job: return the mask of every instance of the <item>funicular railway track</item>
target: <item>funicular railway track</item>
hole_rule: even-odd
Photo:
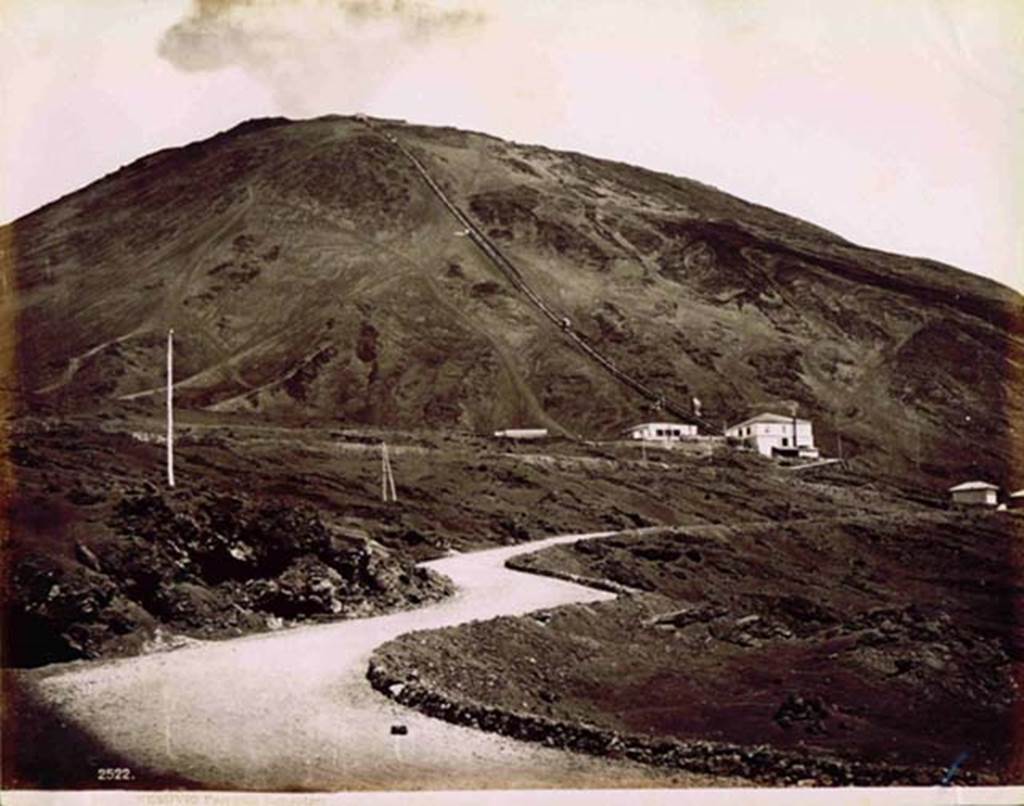
[[[372,132],[382,137],[399,151],[413,166],[434,194],[466,231],[467,235],[513,286],[527,298],[531,304],[558,328],[565,338],[579,350],[623,384],[654,404],[656,408],[683,420],[700,425],[707,431],[713,433],[719,430],[707,421],[701,419],[685,408],[667,399],[644,383],[620,369],[614,362],[589,343],[584,337],[571,327],[568,317],[555,311],[529,284],[516,266],[482,230],[449,196],[426,168],[421,160],[414,154],[391,132],[381,132],[373,122],[366,118],[359,119]]]

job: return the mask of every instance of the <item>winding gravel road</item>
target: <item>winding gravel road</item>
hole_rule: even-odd
[[[507,570],[503,563],[511,556],[594,535],[559,536],[522,546],[455,555],[427,564],[455,581],[459,593],[445,601],[417,610],[196,645],[170,652],[50,671],[37,682],[39,693],[65,718],[87,730],[115,754],[154,772],[183,776],[203,787],[260,790],[466,789],[475,788],[720,785],[716,779],[650,769],[638,765],[585,756],[516,741],[432,719],[398,705],[371,689],[364,675],[373,648],[401,634],[566,604],[604,600],[612,595],[556,580]],[[408,735],[391,736],[390,727],[397,722],[408,726]]]

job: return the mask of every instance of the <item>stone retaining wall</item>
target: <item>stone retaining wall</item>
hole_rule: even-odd
[[[389,648],[403,641],[399,638],[380,647],[372,655],[367,674],[373,688],[399,703],[413,708],[431,717],[514,738],[592,755],[630,758],[638,762],[716,775],[740,776],[754,781],[776,785],[814,784],[828,786],[935,785],[943,778],[943,769],[920,769],[854,762],[824,755],[809,757],[796,752],[779,750],[763,745],[748,747],[719,742],[693,741],[624,734],[591,725],[562,722],[530,714],[517,713],[466,700],[419,680],[417,670],[405,667],[389,653]],[[977,783],[970,774],[962,773],[957,780],[958,784]]]
[[[372,655],[366,675],[373,688],[393,700],[435,718],[505,736],[592,755],[626,758],[643,763],[714,775],[736,776],[769,785],[866,786],[902,785],[919,786],[937,785],[943,778],[945,769],[888,765],[847,760],[819,752],[811,757],[797,751],[777,749],[767,745],[745,746],[728,743],[621,734],[609,729],[581,723],[563,722],[531,714],[518,713],[474,702],[445,691],[441,686],[420,680],[416,668],[394,656],[404,650],[404,636],[378,647]],[[505,567],[571,582],[622,596],[641,592],[611,580],[534,567],[526,554],[508,559]],[[955,781],[958,785],[984,783],[975,774],[960,770]],[[661,531],[664,527],[649,527],[635,532]]]

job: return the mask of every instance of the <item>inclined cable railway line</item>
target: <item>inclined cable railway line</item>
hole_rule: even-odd
[[[618,368],[612,361],[591,345],[569,325],[569,320],[552,309],[528,284],[518,269],[445,192],[433,178],[421,161],[390,132],[385,132],[382,136],[398,150],[413,166],[434,194],[465,229],[468,236],[513,285],[582,352],[604,368],[612,376],[663,410],[685,421],[698,423],[711,432],[720,431],[715,426],[667,400],[645,384]],[[361,117],[361,121],[375,134],[379,131],[370,120]]]

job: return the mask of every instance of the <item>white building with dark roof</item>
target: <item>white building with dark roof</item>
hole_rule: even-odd
[[[804,419],[771,413],[762,413],[726,429],[725,433],[727,437],[732,437],[765,456],[787,456],[805,458],[816,458],[820,455],[814,444],[812,423]]]
[[[949,488],[952,503],[959,505],[974,506],[997,506],[999,487],[990,483],[976,480],[962,483]]]

